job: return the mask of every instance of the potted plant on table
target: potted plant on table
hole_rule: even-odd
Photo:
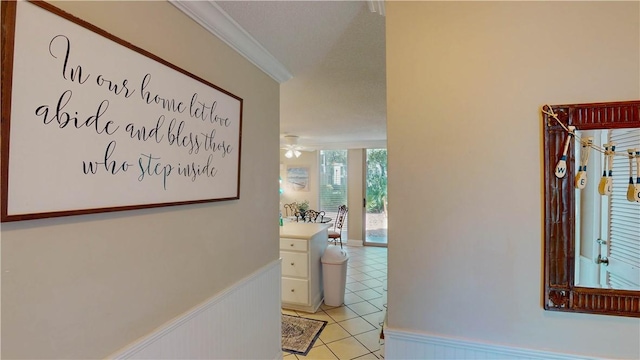
[[[303,220],[304,222],[305,217],[305,213],[308,209],[309,211],[309,201],[307,200],[305,200],[301,202],[297,202],[298,213],[297,216],[298,218]]]

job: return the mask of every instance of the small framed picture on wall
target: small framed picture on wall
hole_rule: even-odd
[[[309,168],[302,166],[289,166],[287,169],[287,181],[286,179],[287,188],[294,191],[309,191]]]

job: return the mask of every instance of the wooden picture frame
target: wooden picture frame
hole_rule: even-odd
[[[156,56],[44,2],[2,1],[2,103],[1,136],[2,185],[1,222],[239,199],[242,115],[243,99]]]
[[[549,115],[550,110],[543,107],[544,175],[544,285],[543,304],[545,310],[636,317],[640,317],[640,291],[582,287],[575,284],[575,221],[576,217],[574,181],[575,173],[575,154],[570,146],[566,159],[566,175],[562,178],[555,177],[555,167],[562,154],[567,132],[559,122],[567,126],[573,126],[578,130],[634,128],[640,127],[640,101],[623,101],[617,102],[559,105],[550,106],[557,119]]]

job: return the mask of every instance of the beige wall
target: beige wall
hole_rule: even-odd
[[[606,357],[639,358],[640,319],[543,311],[542,305],[542,151],[540,106],[554,104],[637,99],[640,95],[640,2],[387,2],[387,75],[390,224],[389,233],[389,328],[497,344]]]
[[[279,112],[279,84],[188,18],[169,3],[151,2],[60,2],[55,5],[109,32],[217,85],[244,99],[240,200],[195,205],[28,221],[2,224],[2,358],[103,358],[235,283],[278,258],[277,196]],[[251,226],[247,226],[247,217],[238,215],[251,213]]]
[[[365,161],[365,149],[350,149],[348,152],[348,192],[347,235],[349,240],[354,240],[363,241],[363,231],[364,209],[362,205],[362,201],[365,195],[364,191]]]

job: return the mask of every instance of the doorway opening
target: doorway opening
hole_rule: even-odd
[[[369,246],[382,246],[386,247],[388,245],[387,198],[387,149],[367,149],[366,154],[365,165],[366,173],[364,179],[365,196],[363,204],[365,209],[364,213],[365,219],[363,228],[364,234],[364,245]]]

